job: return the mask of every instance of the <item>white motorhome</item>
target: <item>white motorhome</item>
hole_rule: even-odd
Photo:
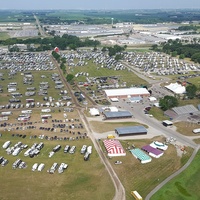
[[[12,141],[7,141],[3,144],[2,148],[3,146],[3,149],[6,149],[10,146],[11,142]]]
[[[197,134],[200,133],[200,128],[196,129],[193,129],[193,133]]]
[[[38,166],[38,163],[35,163],[32,167],[32,171],[33,171],[37,170]]]
[[[46,164],[42,163],[38,166],[38,171],[40,171],[40,172],[44,169],[45,165]]]

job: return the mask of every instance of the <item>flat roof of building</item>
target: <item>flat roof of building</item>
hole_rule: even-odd
[[[119,134],[127,134],[142,133],[147,132],[146,128],[143,126],[128,126],[124,127],[119,127],[115,129],[118,133]]]
[[[172,109],[175,113],[179,115],[193,113],[194,112],[198,112],[198,109],[196,108],[192,105],[188,105],[184,106],[176,107],[172,108]]]
[[[132,113],[128,112],[130,111],[126,111],[112,112],[106,111],[102,113],[104,114],[106,118],[119,118],[128,117],[132,117],[133,116]]]
[[[131,95],[142,95],[146,94],[144,95],[149,95],[149,93],[147,89],[145,88],[123,88],[121,89],[113,89],[105,90],[105,92],[108,97],[111,96],[119,96],[128,95],[126,96]]]

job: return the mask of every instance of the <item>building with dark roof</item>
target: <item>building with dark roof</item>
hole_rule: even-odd
[[[102,113],[104,117],[104,120],[113,119],[117,119],[128,118],[132,118],[133,114],[128,111],[124,111],[114,112],[105,111]]]
[[[145,127],[143,126],[127,126],[125,127],[119,127],[115,129],[115,131],[118,135],[119,137],[122,136],[127,136],[140,135],[147,134],[147,131]]]

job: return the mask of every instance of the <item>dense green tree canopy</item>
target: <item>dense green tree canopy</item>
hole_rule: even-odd
[[[187,95],[189,99],[192,99],[196,96],[197,88],[196,86],[192,84],[193,85],[188,85],[186,88]]]
[[[174,96],[170,96],[166,95],[168,96],[164,96],[164,98],[160,99],[159,104],[162,110],[165,111],[174,107],[178,106],[178,102],[177,98],[173,97]]]

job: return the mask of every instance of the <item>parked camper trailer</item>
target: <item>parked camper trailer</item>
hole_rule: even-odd
[[[7,111],[5,112],[1,112],[1,115],[4,116],[8,116],[12,115],[12,112],[11,111]]]
[[[6,149],[10,146],[11,142],[12,141],[6,141],[3,145],[2,147],[5,149]]]
[[[40,172],[44,169],[45,165],[46,164],[42,163],[38,166],[38,171],[40,171]]]
[[[38,163],[35,163],[32,167],[32,171],[33,171],[37,170],[38,166]]]
[[[32,110],[22,110],[21,113],[26,114],[31,114],[32,112]]]
[[[193,129],[193,133],[196,134],[200,133],[200,128],[198,129]]]

